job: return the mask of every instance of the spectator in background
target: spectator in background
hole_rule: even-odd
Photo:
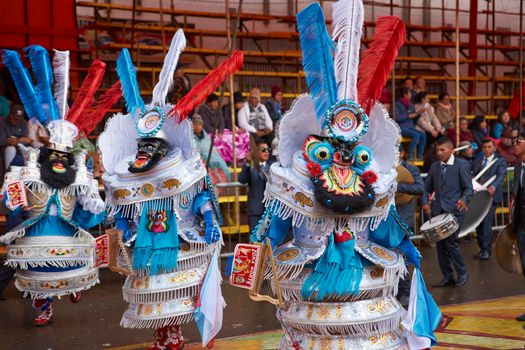
[[[414,83],[414,89],[416,93],[426,92],[426,83],[422,76],[419,76],[415,78]]]
[[[202,119],[204,123],[204,130],[209,134],[213,134],[214,132],[219,135],[219,137],[223,134],[225,126],[223,115],[220,109],[219,98],[216,94],[212,93],[212,94],[208,96],[204,105],[202,105],[198,112]]]
[[[24,160],[22,154],[17,146],[20,144],[27,146],[32,142],[32,139],[28,137],[28,133],[27,124],[23,117],[24,113],[23,107],[19,105],[12,105],[8,118],[2,118],[2,123],[0,126],[0,145],[3,149],[4,165],[7,171],[10,165],[24,166]]]
[[[464,141],[467,141],[471,143],[474,142],[474,139],[467,120],[466,118],[461,117],[459,121],[460,132],[459,139],[460,143]],[[448,136],[452,141],[453,142],[455,147],[456,147],[456,131],[455,127],[448,129]],[[476,143],[476,150],[478,149]]]
[[[174,77],[174,81],[171,89],[168,96],[168,101],[171,101],[171,103],[175,104],[184,96],[190,91],[191,87],[191,83],[189,79],[185,74],[184,67],[180,62],[175,69]]]
[[[202,118],[199,114],[195,114],[192,118],[193,127],[194,149],[200,154],[202,159],[207,163],[211,143],[211,139],[204,129],[204,122]],[[230,173],[227,165],[214,148],[212,151],[209,166],[209,173],[214,183],[228,182],[230,178]]]
[[[475,156],[476,150],[477,152],[476,144],[468,141],[461,141],[458,148],[461,148],[458,153],[457,156],[459,158],[464,159],[469,162],[469,165],[471,163]]]
[[[263,202],[265,189],[269,174],[271,163],[269,159],[270,153],[270,149],[267,143],[260,140],[256,142],[256,150],[252,150],[253,162],[251,153],[247,158],[246,162],[241,171],[238,178],[239,183],[248,184],[248,193],[247,212],[250,231],[251,233],[258,223],[265,209]]]
[[[500,139],[502,134],[506,132],[510,132],[515,126],[510,119],[510,115],[508,111],[506,110],[501,110],[498,112],[498,116],[497,121],[492,128],[491,132],[491,136],[496,139]]]
[[[35,118],[31,118],[27,123],[28,133],[28,137],[32,138],[31,146],[37,148],[45,147],[49,146],[49,134],[46,128]]]
[[[470,126],[470,128],[473,138],[474,142],[478,145],[478,150],[481,150],[483,141],[488,135],[488,132],[487,123],[484,116],[478,115],[473,120]]]
[[[500,157],[503,158],[508,165],[513,164],[517,161],[517,157],[512,153],[512,142],[513,138],[510,132],[504,132],[501,136],[500,141],[497,147],[497,151]]]
[[[278,86],[273,86],[271,90],[271,98],[264,104],[273,122],[273,127],[280,120],[285,111],[282,105],[283,94],[281,88]]]
[[[85,164],[89,172],[95,173],[95,166],[96,168],[95,159],[98,157],[97,152],[95,145],[91,142],[86,134],[81,130],[77,139],[73,142],[73,146],[70,152],[76,155],[84,151],[86,152]]]
[[[445,133],[443,128],[440,123],[439,120],[435,114],[433,106],[429,103],[429,99],[427,93],[423,91],[416,94],[417,95],[413,98],[415,111],[421,116],[418,118],[416,128],[427,133],[427,138],[434,140],[441,136]]]
[[[6,91],[4,79],[0,78],[0,117],[6,117],[9,115],[10,111],[10,101],[5,97]]]
[[[416,112],[411,102],[411,92],[406,86],[400,90],[399,97],[395,104],[395,113],[396,111],[395,119],[399,126],[400,127],[402,136],[411,138],[409,149],[409,155],[410,159],[416,159],[415,151],[417,146],[417,155],[419,159],[423,158],[426,142],[426,133],[415,128],[415,124],[420,116]]]
[[[401,88],[406,88],[411,92],[411,96],[412,98],[415,96],[416,92],[414,89],[414,82],[412,78],[408,77],[407,77],[402,80]]]
[[[273,122],[265,106],[260,103],[261,99],[261,93],[259,88],[252,88],[249,94],[248,103],[245,103],[241,110],[239,112],[239,127],[247,131],[255,137],[265,141],[266,145],[271,144],[272,138]]]
[[[436,107],[435,112],[442,126],[446,129],[454,128],[456,120],[456,114],[452,104],[450,98],[449,94],[445,92],[439,94],[438,98],[438,102]]]
[[[244,98],[240,91],[236,91],[233,96],[234,100],[235,123],[238,128],[238,114],[240,110],[243,106],[245,102]],[[228,103],[222,107],[223,119],[224,119],[225,129],[232,130],[231,109],[231,105],[232,104]],[[238,132],[242,130],[237,129]]]
[[[503,197],[502,186],[504,178],[506,174],[506,164],[504,160],[496,155],[496,145],[493,139],[487,138],[482,141],[482,152],[483,156],[473,160],[471,165],[473,178],[477,175],[491,162],[496,161],[489,169],[482,174],[478,181],[481,185],[485,183],[494,176],[496,176],[494,180],[486,187],[492,199],[492,206],[482,222],[476,229],[477,233],[477,240],[480,251],[474,257],[481,260],[489,260],[491,256],[492,236],[492,228],[496,206],[503,202]]]

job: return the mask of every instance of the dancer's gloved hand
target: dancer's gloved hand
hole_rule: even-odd
[[[94,214],[99,214],[104,211],[105,207],[105,203],[101,200],[103,199],[98,198],[80,197],[79,201],[85,211],[88,211]]]
[[[420,264],[422,257],[420,253],[410,240],[408,237],[405,237],[398,246],[397,248],[401,250],[405,255],[408,261],[413,264],[416,268],[420,269]]]
[[[220,239],[220,230],[217,222],[214,218],[213,212],[212,210],[208,210],[203,213],[203,214],[205,225],[205,239],[208,244],[216,242]]]

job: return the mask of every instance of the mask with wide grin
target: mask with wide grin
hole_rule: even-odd
[[[363,176],[365,168],[370,164],[370,151],[364,146],[341,141],[336,139],[311,135],[306,141],[304,147],[304,153],[315,189],[314,193],[319,203],[335,212],[348,214],[360,212],[369,208],[374,202],[375,193],[367,177]]]
[[[144,138],[139,140],[138,145],[138,149],[135,158],[135,160],[130,163],[128,170],[133,173],[138,173],[147,171],[151,169],[161,160],[162,160],[167,153],[169,149],[169,144],[165,140],[158,138]]]

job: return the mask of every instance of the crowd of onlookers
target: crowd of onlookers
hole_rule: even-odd
[[[497,115],[497,119],[491,126],[485,116],[477,115],[470,121],[463,117],[457,117],[455,107],[452,103],[449,94],[445,92],[440,93],[435,104],[431,103],[425,81],[421,76],[413,80],[408,77],[402,80],[400,88],[397,90],[395,103],[391,104],[391,96],[387,93],[383,94],[383,102],[390,106],[391,114],[398,124],[402,135],[408,139],[408,160],[424,160],[426,165],[431,164],[434,153],[434,143],[440,136],[448,136],[453,142],[455,147],[461,147],[460,156],[464,158],[471,159],[480,156],[483,142],[486,138],[491,138],[496,144],[498,153],[503,157],[508,164],[514,163],[516,159],[511,153],[511,147],[512,139],[517,138],[519,133],[519,123],[511,119],[509,112],[505,110],[500,110]],[[456,131],[456,122],[459,122],[459,132]],[[459,144],[457,144],[457,134],[459,134]]]

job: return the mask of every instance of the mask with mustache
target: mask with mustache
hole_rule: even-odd
[[[130,163],[128,170],[132,173],[138,173],[145,172],[151,169],[163,159],[167,153],[170,147],[169,143],[163,139],[157,138],[143,138],[138,141],[138,148],[135,159],[134,161]]]
[[[46,148],[42,148],[40,151],[39,159],[38,161],[40,165],[41,180],[52,188],[61,189],[71,185],[76,180],[76,169],[74,168],[75,162],[73,154],[58,151]]]

